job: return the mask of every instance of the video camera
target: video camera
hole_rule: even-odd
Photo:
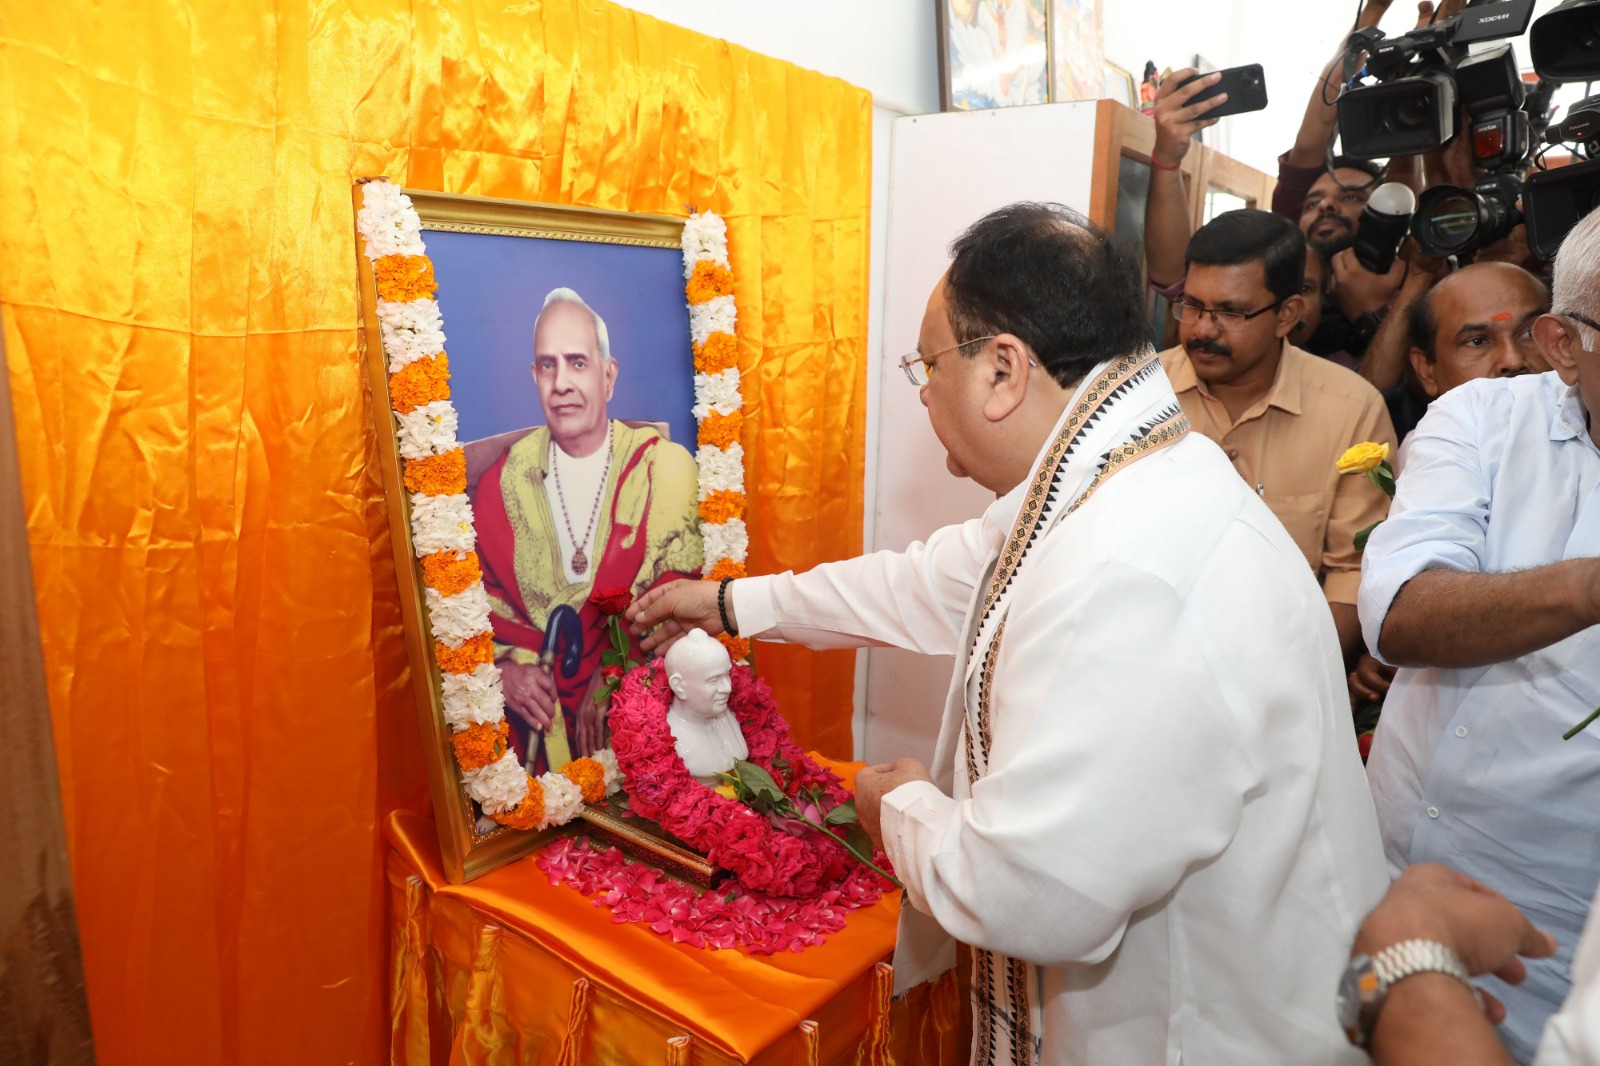
[[[1600,78],[1600,0],[1567,0],[1533,24],[1530,45],[1540,83],[1530,92],[1522,80],[1509,44],[1469,55],[1466,45],[1518,36],[1528,29],[1535,0],[1471,0],[1461,14],[1389,40],[1375,27],[1350,35],[1346,64],[1365,51],[1368,56],[1364,75],[1374,83],[1362,85],[1347,67],[1346,86],[1336,105],[1343,153],[1363,160],[1421,154],[1446,146],[1458,136],[1458,115],[1465,110],[1472,160],[1484,174],[1471,188],[1443,185],[1426,189],[1411,220],[1411,232],[1426,255],[1441,257],[1469,252],[1499,239],[1526,218],[1530,248],[1545,259],[1553,256],[1562,238],[1583,215],[1600,203],[1600,159],[1526,176],[1539,144],[1573,141],[1600,149],[1600,96],[1573,106],[1567,120],[1546,131],[1550,100],[1558,81]]]

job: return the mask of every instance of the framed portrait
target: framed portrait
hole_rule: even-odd
[[[610,645],[602,594],[625,588],[635,595],[669,580],[699,576],[704,561],[697,512],[693,362],[681,250],[684,220],[406,190],[419,216],[445,336],[449,399],[456,413],[455,438],[464,457],[482,587],[487,596],[493,660],[504,692],[509,748],[534,778],[607,745],[600,656]],[[417,544],[396,416],[391,411],[391,364],[385,359],[372,263],[359,253],[369,375],[414,687],[445,867],[453,880],[467,880],[530,849],[553,833],[510,829],[487,817],[465,789],[445,710],[433,641],[438,632],[424,566],[429,546]]]
[[[1137,85],[1131,73],[1114,64],[1106,62],[1103,67],[1103,86],[1102,97],[1115,101],[1135,110],[1139,109],[1139,101]]]
[[[935,0],[942,110],[972,110],[1048,102],[1050,95],[1048,0]]]
[[[1050,98],[1054,102],[1100,99],[1104,94],[1104,63],[1100,7],[1101,0],[1050,0],[1049,20]]]

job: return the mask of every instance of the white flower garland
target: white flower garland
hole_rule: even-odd
[[[461,765],[461,786],[486,814],[525,828],[559,826],[575,818],[585,805],[582,789],[560,772],[545,772],[537,780],[543,800],[540,811],[521,811],[534,782],[509,748],[500,755],[471,769]],[[365,182],[357,224],[367,257],[375,262],[390,256],[425,257],[420,220],[409,198],[385,179]],[[441,668],[441,704],[446,724],[456,738],[477,729],[479,737],[495,738],[504,726],[504,696],[500,672],[492,662],[479,662],[469,670]],[[443,353],[445,338],[440,308],[432,298],[389,300],[380,291],[376,306],[384,352],[390,374],[399,373],[418,360]],[[459,566],[476,544],[470,500],[463,492],[438,494],[410,494],[413,548],[419,559],[441,554]],[[425,604],[431,636],[447,652],[466,653],[486,646],[492,637],[489,602],[479,575],[467,588],[447,593],[425,584]],[[457,411],[447,399],[426,402],[405,413],[394,412],[398,450],[407,463],[439,456],[456,448]],[[607,748],[590,758],[599,766],[607,796],[617,791],[623,782],[613,753]],[[435,651],[443,668],[445,652]]]

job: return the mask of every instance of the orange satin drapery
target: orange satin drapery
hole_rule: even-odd
[[[386,1043],[382,814],[398,806],[426,808],[360,361],[349,183],[380,172],[414,187],[678,215],[690,204],[726,215],[736,271],[754,571],[799,567],[856,552],[860,541],[870,122],[865,92],[601,2],[154,0],[95,6],[6,1],[0,14],[0,292],[79,920],[98,1052],[103,1064],[377,1062]],[[759,661],[803,743],[847,754],[851,659],[764,648]]]

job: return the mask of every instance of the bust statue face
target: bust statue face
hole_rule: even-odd
[[[720,643],[702,631],[694,629],[673,645],[666,653],[664,662],[674,699],[673,710],[687,718],[698,721],[711,721],[727,713],[731,687],[731,662],[727,652]]]

